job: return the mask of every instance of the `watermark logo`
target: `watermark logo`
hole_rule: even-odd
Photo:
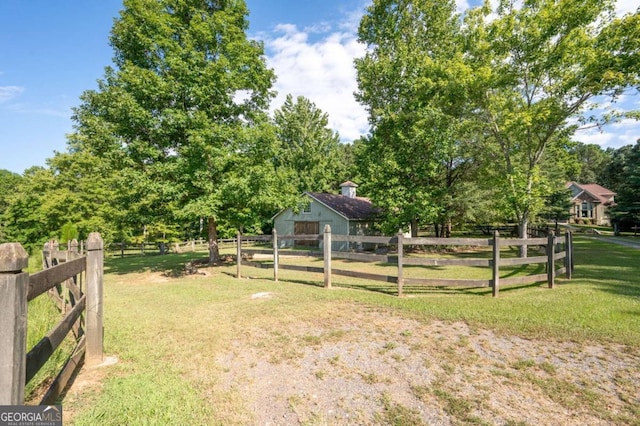
[[[62,405],[38,406],[25,406],[17,405],[15,406],[0,406],[0,426],[62,426]]]

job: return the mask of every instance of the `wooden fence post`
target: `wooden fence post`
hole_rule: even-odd
[[[573,238],[573,233],[571,232],[569,232],[570,250],[571,251],[570,262],[571,271],[573,272],[574,270],[574,257]]]
[[[86,271],[87,284],[86,301],[86,357],[88,365],[97,364],[103,362],[103,282],[104,246],[102,238],[98,232],[93,232],[88,235],[87,244]]]
[[[278,270],[279,256],[278,249],[279,249],[278,245],[277,230],[274,228],[272,232],[273,252],[273,260],[274,264],[273,268],[274,272],[274,281],[278,283]]]
[[[554,288],[555,280],[555,234],[553,230],[548,233],[547,244],[547,254],[548,258],[547,263],[547,279],[549,288]]]
[[[242,236],[240,231],[238,231],[237,234],[236,243],[236,247],[237,271],[236,278],[240,279],[241,277],[241,271],[242,255],[241,242]]]
[[[49,241],[48,241],[44,243],[44,244],[42,252],[42,269],[48,269],[50,266],[50,259],[49,254],[51,249],[51,245]]]
[[[404,239],[404,235],[401,229],[397,234],[397,238],[398,274],[397,278],[398,292],[399,297],[403,296],[403,286],[404,282],[403,273],[403,257]]]
[[[0,405],[23,405],[26,373],[27,297],[27,290],[29,279],[28,273],[21,271],[28,267],[28,255],[19,243],[0,244],[0,326],[2,330],[0,337]]]
[[[324,256],[324,288],[331,288],[331,260],[332,252],[331,254],[332,247],[331,228],[329,224],[326,224],[324,228],[323,252]]]
[[[500,254],[500,250],[499,231],[495,229],[493,239],[493,272],[492,289],[492,293],[493,297],[497,297],[499,292],[499,274]]]
[[[565,234],[565,261],[566,279],[572,279],[572,251],[571,236],[571,232],[567,231]]]

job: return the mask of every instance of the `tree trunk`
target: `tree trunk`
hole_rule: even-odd
[[[220,262],[219,246],[217,240],[217,222],[215,218],[211,217],[208,220],[208,232],[209,254],[209,265],[216,264]]]
[[[418,224],[417,219],[412,219],[411,224],[411,237],[413,238],[417,238],[418,236]]]
[[[519,227],[519,238],[523,239],[527,239],[528,237],[528,219],[525,217],[520,220]],[[526,245],[522,245],[519,250],[519,254],[521,258],[525,258],[528,257],[528,246]]]
[[[452,225],[451,219],[448,219],[446,223],[444,235],[446,239],[451,237]]]

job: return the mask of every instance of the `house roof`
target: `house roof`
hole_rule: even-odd
[[[307,195],[349,220],[369,220],[380,214],[380,209],[374,206],[368,198],[362,197],[357,197],[351,198],[343,195],[324,193],[306,192]]]
[[[616,195],[616,193],[597,184],[582,184],[575,182],[568,182],[566,186],[568,188],[574,186],[581,191],[574,198],[579,198],[582,194],[586,195],[594,201],[602,203],[609,203],[612,196]]]

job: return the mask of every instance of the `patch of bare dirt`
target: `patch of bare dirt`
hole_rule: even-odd
[[[216,357],[224,376],[214,392],[235,392],[243,398],[246,409],[259,425],[328,424],[337,425],[368,424],[415,424],[438,425],[471,424],[538,425],[586,425],[632,424],[640,409],[640,356],[621,346],[584,345],[568,342],[532,341],[513,336],[501,336],[489,330],[474,329],[461,322],[451,323],[435,321],[428,324],[357,306],[350,306],[335,317],[291,324],[284,329],[272,330],[256,326],[239,337],[224,354]]]

